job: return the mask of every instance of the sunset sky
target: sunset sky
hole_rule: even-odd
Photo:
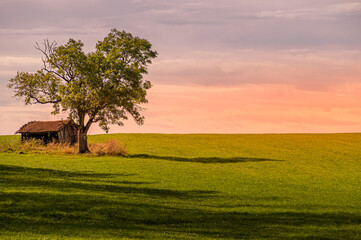
[[[126,31],[150,41],[159,55],[149,68],[149,74],[144,77],[154,84],[148,95],[149,104],[144,105],[145,124],[139,127],[132,120],[126,121],[124,127],[112,126],[110,132],[205,133],[246,133],[361,132],[361,0],[318,0],[205,0],[201,1],[179,0],[68,0],[61,1],[35,0],[0,0],[0,135],[12,134],[28,121],[65,119],[66,115],[50,116],[51,106],[39,105],[25,106],[23,102],[12,98],[13,90],[6,88],[9,79],[19,71],[34,71],[42,67],[41,54],[34,48],[34,44],[46,38],[64,44],[70,37],[85,42],[85,51],[93,51],[97,41],[103,39],[112,28]],[[90,130],[91,134],[103,132],[95,125]]]

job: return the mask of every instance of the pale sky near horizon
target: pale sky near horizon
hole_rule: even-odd
[[[93,51],[97,41],[102,40],[113,27],[150,40],[159,56],[149,68],[149,74],[144,77],[154,84],[148,95],[149,103],[144,106],[145,124],[139,127],[131,120],[125,122],[125,127],[111,126],[110,132],[201,133],[246,133],[361,132],[361,0],[325,0],[321,1],[307,0],[207,0],[201,1],[179,0],[63,0],[56,1],[36,0],[0,0],[0,112],[1,116],[0,135],[12,134],[28,121],[37,120],[54,120],[67,117],[63,115],[51,116],[51,106],[37,105],[25,106],[23,101],[19,102],[12,98],[13,90],[6,88],[9,79],[19,71],[35,71],[41,67],[41,54],[34,48],[34,44],[46,38],[64,44],[70,37],[84,41],[86,51]],[[90,134],[103,133],[98,127],[92,126]]]

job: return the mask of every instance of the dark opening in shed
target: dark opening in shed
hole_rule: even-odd
[[[76,126],[73,120],[60,120],[58,121],[33,121],[26,124],[19,129],[16,133],[21,133],[21,140],[36,139],[41,139],[45,144],[53,141],[63,143],[68,143],[73,144],[77,142],[77,137],[78,135]]]

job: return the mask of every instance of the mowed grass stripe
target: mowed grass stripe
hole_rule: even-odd
[[[89,142],[104,142],[112,138],[119,139],[128,149],[129,157],[98,157],[90,156],[0,153],[0,238],[17,239],[135,239],[140,238],[173,239],[304,239],[312,237],[318,239],[359,239],[361,230],[361,152],[360,148],[361,134],[180,134],[109,134],[89,136]]]

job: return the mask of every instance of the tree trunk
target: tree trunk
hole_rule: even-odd
[[[78,134],[78,154],[88,153],[90,152],[88,147],[87,140],[87,132],[83,129],[79,129]]]

